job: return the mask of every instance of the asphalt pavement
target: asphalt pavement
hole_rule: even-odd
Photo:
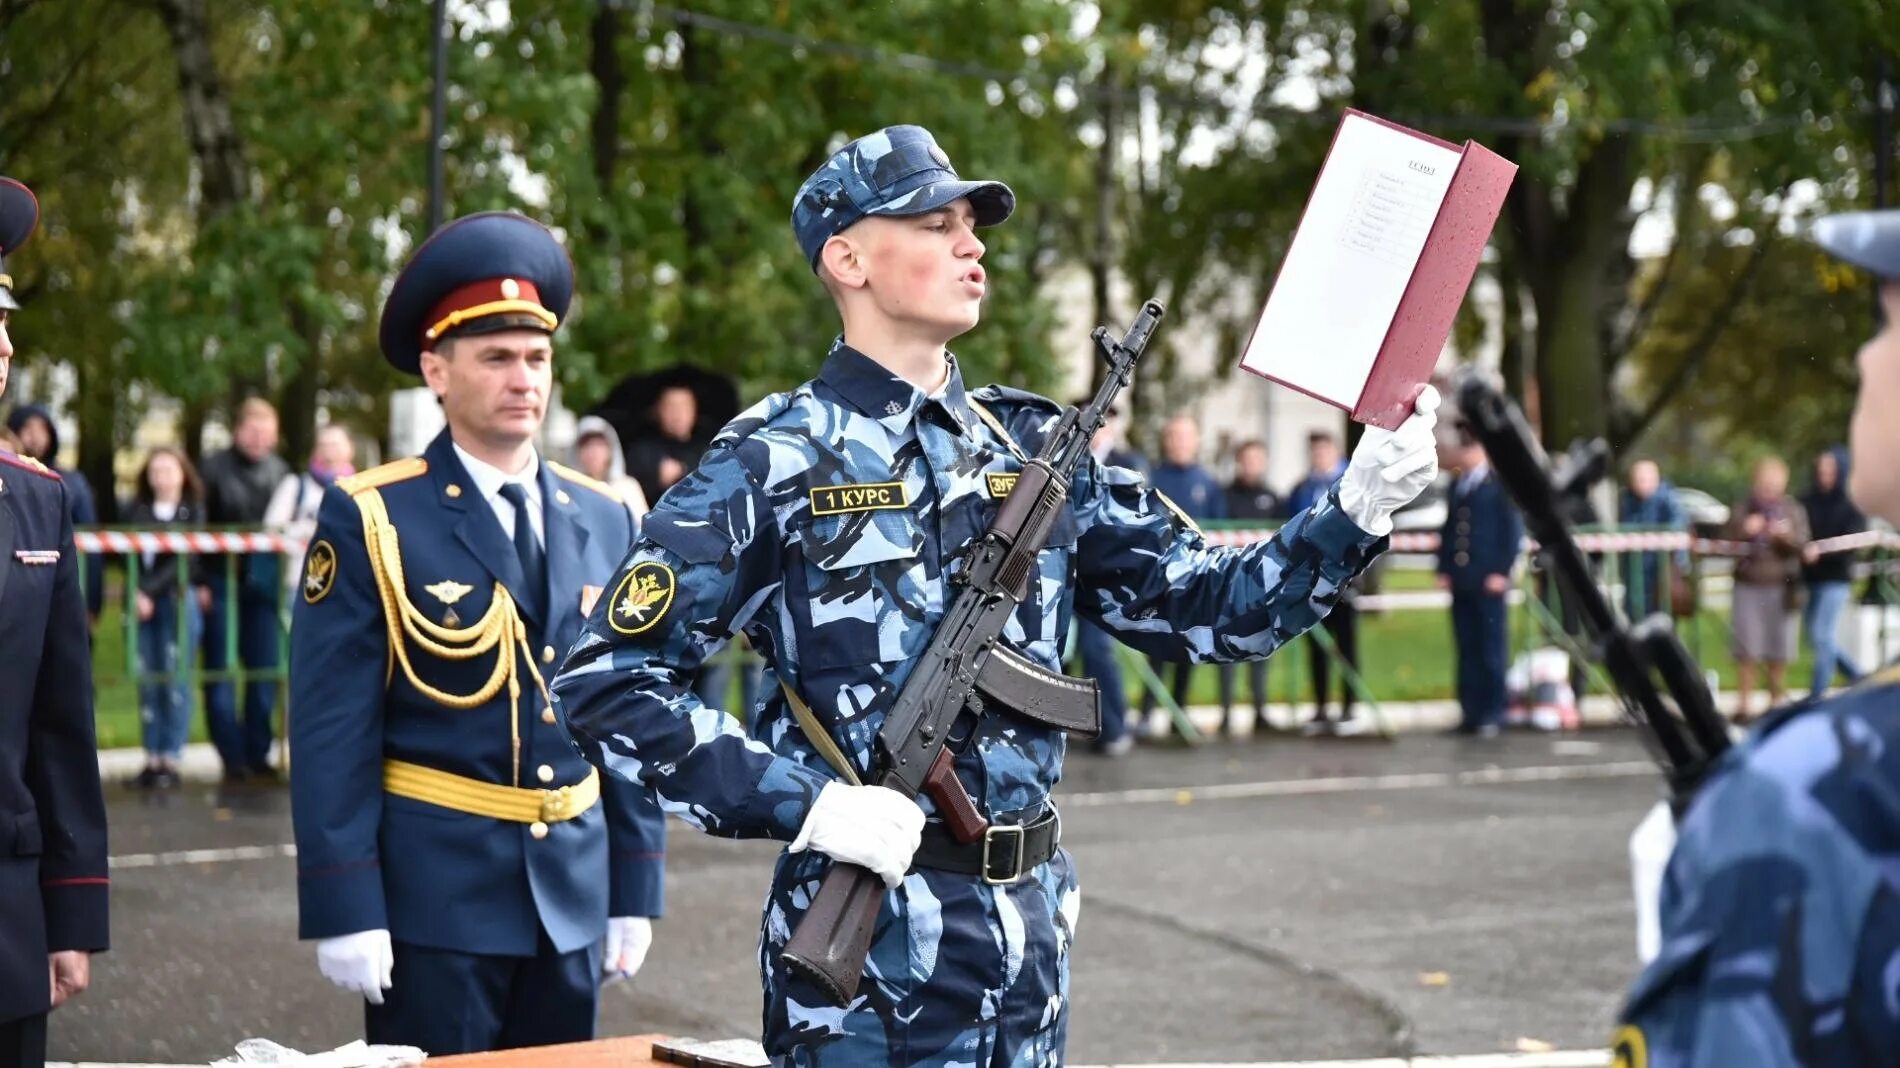
[[[1414,735],[1392,742],[1274,736],[1191,748],[1143,747],[1119,762],[1075,755],[1057,795],[1084,889],[1073,976],[1072,1063],[1254,1062],[1601,1048],[1635,964],[1625,840],[1660,788],[1632,732],[1608,728],[1570,736],[1514,734],[1492,742]],[[95,960],[92,990],[54,1015],[50,1054],[55,1060],[206,1063],[252,1035],[315,1051],[361,1037],[361,1004],[319,977],[311,946],[295,941],[296,903],[287,792],[193,784],[157,799],[110,785],[114,951]],[[758,1030],[757,925],[774,846],[709,839],[675,823],[667,878],[668,912],[642,974],[603,993],[601,1031],[748,1038]]]

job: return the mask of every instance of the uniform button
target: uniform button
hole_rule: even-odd
[[[541,656],[543,663],[552,663],[556,655],[556,650],[550,644],[543,648]]]
[[[545,783],[551,782],[554,776],[554,772],[551,766],[543,764],[537,768],[536,775],[540,782]]]
[[[1468,553],[1458,552],[1454,558],[1454,563],[1458,566],[1462,567],[1467,565],[1469,561]]]
[[[459,485],[451,484],[445,488],[445,494],[451,498],[457,498],[461,495],[462,491]]]
[[[532,837],[538,840],[546,838],[549,832],[549,827],[545,822],[535,821],[530,825],[529,830]]]
[[[557,502],[564,505],[571,503],[571,497],[564,491],[557,491],[556,496]]]
[[[543,723],[552,724],[556,723],[556,716],[551,706],[545,706],[541,715]]]

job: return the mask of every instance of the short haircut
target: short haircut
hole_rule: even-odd
[[[1313,430],[1308,433],[1307,440],[1309,446],[1322,443],[1333,445],[1337,445],[1337,439],[1333,432],[1324,430]]]
[[[267,400],[257,396],[252,396],[245,399],[239,407],[237,421],[240,425],[253,419],[267,418],[273,421],[278,419],[277,409]]]
[[[1239,443],[1235,450],[1236,454],[1252,449],[1258,449],[1262,451],[1267,451],[1268,447],[1264,441],[1258,438],[1250,438]]]

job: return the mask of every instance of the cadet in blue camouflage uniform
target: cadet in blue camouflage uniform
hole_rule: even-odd
[[[802,185],[792,223],[809,263],[838,303],[845,324],[813,381],[755,405],[719,433],[696,472],[665,494],[553,686],[589,761],[655,788],[665,809],[713,835],[787,840],[765,910],[760,949],[765,988],[764,1043],[777,1063],[796,1065],[1059,1065],[1064,1054],[1069,958],[1080,901],[1050,797],[1065,755],[1064,734],[991,707],[954,768],[978,810],[995,825],[1023,827],[1021,860],[992,883],[977,875],[982,842],[959,848],[918,803],[869,781],[875,732],[956,591],[950,577],[1062,410],[1047,399],[999,386],[968,391],[945,343],[975,326],[986,285],[975,228],[1003,222],[1015,198],[1001,182],[962,182],[926,130],[900,125],[850,143]],[[1435,393],[1397,433],[1373,429],[1342,485],[1273,540],[1237,550],[1211,547],[1191,522],[1133,472],[1086,461],[1040,561],[1041,577],[1005,631],[1008,645],[1040,666],[1058,671],[1061,640],[1077,610],[1141,651],[1202,663],[1264,657],[1320,619],[1349,580],[1384,546],[1391,510],[1419,493],[1436,470],[1430,434]],[[779,954],[833,858],[867,866],[889,885],[858,998],[840,1010],[786,970]],[[767,658],[773,685],[747,737],[738,718],[702,704],[690,686],[702,661],[740,632]]]
[[[1890,669],[1837,698],[1799,704],[1764,722],[1746,742],[1727,752],[1685,812],[1661,885],[1661,951],[1635,983],[1615,1040],[1616,1064],[1628,1068],[1737,1068],[1744,1065],[1819,1068],[1900,1064],[1900,718],[1893,714],[1900,694],[1900,671]],[[1829,217],[1818,222],[1814,235],[1825,250],[1878,276],[1886,325],[1858,354],[1862,385],[1850,442],[1857,458],[1892,457],[1900,447],[1900,304],[1900,210]],[[1900,522],[1900,467],[1864,461],[1855,465],[1849,490],[1867,515]]]

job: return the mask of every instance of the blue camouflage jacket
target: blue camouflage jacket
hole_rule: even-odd
[[[947,580],[1062,411],[1053,401],[997,386],[967,393],[953,358],[946,386],[929,397],[839,339],[815,380],[751,407],[719,434],[696,471],[662,497],[553,685],[574,736],[590,762],[655,788],[664,809],[713,834],[792,840],[831,771],[798,725],[779,686],[799,694],[860,777],[868,777],[883,716],[957,590]],[[1079,611],[1140,651],[1199,662],[1262,658],[1316,622],[1385,543],[1353,525],[1331,496],[1270,540],[1242,548],[1212,548],[1190,521],[1132,471],[1088,461],[1079,470],[1040,562],[1041,578],[1005,630],[1005,641],[1030,660],[1056,671],[1073,610]],[[955,765],[977,808],[1003,823],[1038,812],[1060,776],[1065,740],[1060,732],[1008,716],[988,715]],[[769,680],[749,738],[735,718],[703,705],[691,687],[700,662],[741,631],[768,661]]]
[[[1900,804],[1900,673],[1892,672],[1833,699],[1798,707],[1772,720],[1724,757],[1682,818],[1661,893],[1662,949],[1630,992],[1616,1041],[1619,1064],[1637,1068],[1733,1068],[1737,1066],[1800,1066],[1804,1068],[1900,1064]]]

